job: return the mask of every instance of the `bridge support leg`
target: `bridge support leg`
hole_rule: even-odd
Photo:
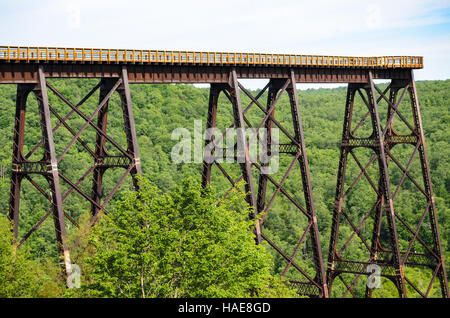
[[[417,92],[413,70],[411,70],[411,77],[410,81],[407,85],[412,109],[415,132],[418,136],[418,140],[417,144],[419,153],[421,170],[425,192],[424,194],[427,202],[429,223],[432,235],[432,251],[430,258],[433,262],[432,268],[434,272],[432,278],[438,277],[442,297],[447,298],[449,297],[449,291],[443,251],[439,231],[436,208],[432,186],[429,162],[425,147],[425,140]],[[427,212],[426,210],[422,215],[425,216]],[[408,251],[412,250],[409,246]]]
[[[18,235],[21,183],[24,177],[40,191],[51,203],[51,209],[47,215],[51,213],[53,217],[57,243],[61,262],[68,276],[71,276],[71,266],[70,253],[67,245],[66,234],[66,229],[64,221],[64,213],[62,203],[58,166],[52,129],[46,83],[43,67],[39,65],[38,72],[38,84],[35,86],[31,84],[18,85],[17,93],[15,127],[14,135],[10,205],[9,217],[14,223],[14,236],[17,241]],[[43,158],[37,162],[29,161],[23,152],[25,129],[25,124],[26,104],[27,98],[32,91],[37,99],[43,138],[42,142],[44,150]],[[50,192],[48,195],[31,177],[34,174],[41,174],[47,180]]]
[[[231,188],[226,192],[225,197],[241,180],[245,181],[245,191],[247,195],[247,202],[254,207],[255,213],[249,217],[259,219],[255,233],[257,245],[265,240],[277,253],[279,258],[286,263],[285,268],[280,270],[280,274],[287,277],[296,288],[299,294],[308,295],[314,297],[328,297],[317,224],[305,147],[294,74],[286,79],[271,79],[267,85],[254,97],[238,80],[236,74],[233,70],[230,74],[229,84],[211,84],[208,117],[206,128],[219,130],[216,125],[218,115],[217,108],[218,100],[221,93],[225,95],[233,106],[233,123],[227,127],[221,136],[216,135],[205,143],[205,152],[202,176],[202,184],[205,188],[214,178],[218,178],[222,174],[230,182]],[[274,208],[273,203],[277,199],[293,205],[300,218],[305,218],[306,225],[302,234],[297,242],[287,250],[279,247],[278,242],[274,242],[270,234],[264,232],[265,220]],[[286,190],[286,182],[296,162],[300,163],[300,172],[302,180],[304,199],[303,205]],[[292,129],[287,129],[275,119],[275,108],[284,106],[279,102],[282,95],[287,95],[292,115]],[[311,242],[309,252],[313,255],[314,273],[310,272],[298,265],[298,260],[308,238]],[[269,159],[279,160],[279,154],[291,157],[289,166],[280,167],[280,171],[271,171]],[[231,151],[233,158],[240,163],[240,177],[233,176],[232,164],[224,162],[221,154],[226,154],[228,159]],[[228,144],[223,149],[221,143],[225,137],[229,136],[235,127],[236,143],[231,148]],[[286,144],[280,144],[278,138],[274,138],[274,128],[281,131],[290,142]],[[255,124],[248,115],[252,107],[258,109],[259,117],[263,119]],[[240,93],[244,93],[251,103],[243,109]],[[258,157],[251,153],[255,142],[262,146],[262,151],[258,152]],[[259,100],[268,90],[267,104],[263,106]],[[215,165],[219,170],[215,175],[211,170]],[[275,172],[281,176],[281,180],[276,180]],[[254,134],[246,135],[249,129],[253,130]],[[258,180],[257,188],[253,183],[254,178]],[[214,152],[213,161],[209,156]],[[252,117],[258,117],[253,111]]]
[[[99,112],[97,119],[97,125],[101,130],[102,133],[97,132],[95,150],[95,158],[96,164],[93,171],[92,200],[96,203],[91,205],[91,211],[92,215],[96,215],[99,211],[99,207],[101,204],[101,200],[103,193],[103,176],[106,170],[103,163],[107,154],[105,147],[106,140],[105,136],[107,132],[107,120],[109,99],[107,101]],[[101,79],[99,104],[103,100],[115,84],[114,80],[108,79]]]
[[[17,169],[21,163],[25,161],[23,153],[25,120],[26,110],[26,101],[28,96],[33,90],[35,85],[33,84],[24,85],[20,83],[17,87],[16,102],[16,110],[14,131],[12,164],[11,179],[10,204],[9,209],[9,219],[14,222],[14,238],[17,239],[18,233],[19,216],[21,184],[23,177],[23,175],[19,169]]]
[[[311,246],[313,251],[314,263],[316,271],[316,275],[315,279],[323,288],[323,296],[328,298],[328,291],[324,267],[322,257],[322,252],[320,242],[318,223],[313,197],[311,181],[304,137],[296,86],[294,71],[291,72],[290,84],[288,87],[288,92],[290,100],[292,119],[294,127],[295,139],[299,145],[299,149],[301,154],[298,158],[301,174],[306,210],[309,214]]]
[[[205,148],[203,164],[202,173],[202,187],[204,188],[210,183],[211,175],[211,169],[214,161],[213,156],[207,157],[209,154],[207,147],[209,143],[214,141],[215,136],[214,133],[214,129],[216,125],[217,108],[218,100],[220,93],[225,87],[223,84],[211,84],[209,100],[208,112],[207,117],[206,130],[210,135],[205,141]]]
[[[407,297],[411,291],[422,297],[427,297],[436,292],[432,285],[438,277],[441,297],[448,297],[448,289],[431,184],[428,161],[425,151],[425,144],[414,78],[412,72],[409,80],[394,80],[383,90],[373,82],[371,73],[367,84],[349,84],[348,88],[334,208],[332,222],[327,271],[328,285],[331,293],[331,287],[337,277],[342,284],[340,288],[333,287],[342,293],[333,296],[343,296],[364,297],[361,291],[365,290],[365,297],[372,297],[375,288],[380,288],[374,282],[382,277],[393,283],[397,289],[400,297]],[[410,208],[404,205],[405,197],[401,198],[406,180],[410,182],[409,192],[417,192],[412,213],[418,216],[414,219],[410,215],[406,221],[405,215]],[[430,276],[419,281],[414,280],[408,269],[418,267],[431,270]],[[350,244],[354,250],[357,246],[362,254],[356,259],[348,249]],[[414,169],[422,174],[422,184],[413,177]],[[431,228],[432,236],[427,235],[426,227]],[[400,157],[410,159],[404,163],[400,161]],[[410,104],[403,100],[409,95]],[[364,188],[359,185],[364,182],[368,182]],[[369,187],[374,192],[366,192]],[[360,278],[368,275],[367,280]],[[385,112],[379,110],[384,106]],[[417,152],[420,157],[415,159]],[[397,119],[396,126],[393,119]],[[349,232],[350,236],[344,235]]]
[[[233,110],[234,122],[234,126],[236,130],[237,146],[237,160],[241,165],[242,175],[245,182],[245,190],[247,194],[247,201],[250,206],[256,208],[256,196],[254,187],[250,156],[248,144],[246,136],[244,117],[239,90],[238,80],[235,69],[231,71],[231,77],[229,95]],[[255,231],[257,244],[261,244],[261,225],[257,222]],[[257,211],[254,212],[254,218],[257,214]]]
[[[133,166],[130,171],[133,178],[133,183],[136,190],[138,189],[138,184],[135,176],[143,174],[141,168],[133,113],[128,78],[127,70],[124,66],[122,69],[122,83],[117,87],[116,91],[120,96],[123,119],[123,125],[127,141],[127,148],[124,156],[114,156],[108,153],[106,146],[108,105],[111,96],[107,97],[108,93],[112,90],[117,80],[105,78],[101,80],[100,89],[100,97],[99,102],[106,101],[100,111],[98,112],[97,123],[98,130],[97,131],[95,151],[95,167],[93,173],[92,200],[96,202],[92,206],[92,215],[98,214],[101,199],[103,195],[103,177],[107,169],[116,167],[115,162],[108,163],[112,158],[116,161],[132,160]],[[123,168],[130,168],[124,164]]]

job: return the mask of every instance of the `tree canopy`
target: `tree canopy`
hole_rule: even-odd
[[[248,220],[249,208],[239,191],[235,191],[218,206],[216,197],[209,187],[202,191],[199,183],[191,178],[183,181],[172,190],[164,193],[159,190],[146,179],[140,180],[140,188],[138,192],[129,192],[122,201],[117,202],[113,212],[103,217],[100,223],[92,231],[89,241],[95,247],[91,255],[86,259],[89,281],[85,282],[83,291],[94,297],[157,297],[161,298],[194,297],[254,297],[295,296],[294,292],[271,274],[273,258],[263,245],[256,245],[253,230],[255,221]]]

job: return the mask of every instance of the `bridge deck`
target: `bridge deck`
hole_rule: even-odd
[[[12,83],[37,82],[37,64],[45,64],[46,77],[67,78],[78,78],[119,77],[122,65],[127,65],[130,83],[209,83],[228,82],[230,70],[235,67],[239,78],[288,78],[291,68],[295,70],[297,83],[333,83],[368,82],[367,70],[371,70],[375,79],[408,78],[411,69],[423,68],[423,58],[419,56],[398,56],[364,57],[309,55],[246,53],[201,52],[173,51],[66,48],[29,47],[4,47],[0,48],[0,83]]]

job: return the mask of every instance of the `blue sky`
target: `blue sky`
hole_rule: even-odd
[[[374,0],[370,1],[354,0],[327,1],[319,0],[232,0],[150,1],[82,0],[63,1],[49,0],[32,1],[24,0],[0,0],[0,45],[150,49],[224,51],[338,55],[366,56],[389,55],[424,55],[424,69],[416,71],[416,79],[450,79],[450,1],[402,0]]]

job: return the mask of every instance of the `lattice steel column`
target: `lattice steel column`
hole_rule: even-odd
[[[448,287],[446,278],[444,261],[440,241],[430,177],[428,160],[425,153],[425,145],[414,79],[412,72],[409,80],[393,80],[383,91],[373,81],[371,73],[369,73],[369,84],[349,84],[348,88],[334,209],[333,215],[328,260],[327,274],[329,290],[337,277],[342,282],[344,291],[343,296],[350,294],[355,297],[361,297],[354,291],[361,276],[374,274],[368,269],[372,264],[379,267],[379,275],[392,281],[398,290],[400,297],[408,297],[408,287],[423,297],[428,297],[437,276],[439,280],[442,297],[448,297]],[[426,199],[425,209],[416,224],[410,225],[404,218],[402,205],[395,200],[406,179],[410,180],[414,187],[408,191],[418,190],[417,196]],[[346,205],[347,198],[358,190],[357,183],[361,180],[366,180],[375,192],[376,198],[369,211],[361,211],[356,221],[354,212],[350,212]],[[426,290],[420,288],[418,282],[413,281],[405,268],[418,267],[431,269],[431,278],[426,281]],[[412,153],[408,154],[409,160],[405,167],[393,152],[393,148],[401,144],[413,146]],[[411,174],[415,155],[418,151],[420,155],[420,167],[423,178],[423,187]],[[352,158],[360,172],[355,179],[350,179],[351,185],[346,189],[347,168],[349,164],[348,158]],[[367,259],[354,259],[348,253],[349,245],[358,243],[367,255]],[[356,133],[367,119],[371,120],[372,132],[370,136],[356,138]],[[354,100],[358,94],[368,110],[366,114],[360,118],[354,108]],[[362,164],[355,149],[366,148],[374,151],[366,165]],[[432,238],[431,242],[424,237],[422,229],[426,215],[429,216]],[[342,223],[346,223],[352,231],[350,237],[343,237],[339,230]],[[409,96],[412,122],[407,117],[403,101],[405,96]],[[387,104],[385,122],[381,123],[379,106],[380,102]],[[374,163],[378,164],[377,184],[371,177],[369,171]],[[365,297],[372,297],[373,288],[367,280]],[[389,171],[400,172],[401,178],[396,177],[394,182],[389,175]],[[399,123],[406,132],[398,133],[395,128]],[[370,219],[373,223],[369,232],[364,231]],[[399,244],[400,239],[408,244],[406,249]],[[407,152],[408,146],[400,151],[403,157]],[[356,119],[357,124],[352,128],[352,122]],[[346,281],[346,277],[352,278],[352,282]],[[394,126],[395,117],[399,122]],[[363,194],[360,199],[365,199]]]
[[[430,167],[425,145],[425,140],[417,92],[413,71],[411,69],[411,80],[408,86],[408,92],[410,96],[415,129],[418,136],[418,148],[420,159],[423,180],[429,212],[428,213],[432,235],[433,256],[430,255],[430,259],[434,258],[435,262],[434,266],[430,266],[434,271],[432,280],[436,275],[439,280],[442,296],[448,299],[449,295],[448,284],[444,258],[438,225],[437,214],[431,180]],[[418,234],[415,234],[415,238],[417,238]],[[411,247],[409,247],[408,252],[410,252]]]
[[[251,206],[256,208],[256,195],[254,187],[251,166],[251,162],[249,154],[249,149],[245,134],[245,127],[244,116],[240,98],[238,81],[235,69],[233,69],[231,73],[229,94],[231,98],[234,120],[234,125],[236,129],[237,144],[242,146],[238,148],[237,156],[238,162],[242,162],[241,167],[243,178],[245,182],[245,188],[247,195],[247,201]],[[261,230],[259,221],[256,226],[256,240],[257,244],[261,244]],[[255,210],[255,215],[258,213]]]
[[[286,80],[270,80],[268,90],[266,111],[271,110],[270,116],[273,117],[275,116],[275,108],[271,107],[276,103],[276,98]],[[258,182],[258,186],[257,201],[256,210],[258,214],[263,212],[265,207],[266,199],[266,195],[268,180],[267,175],[263,173],[260,173]],[[268,158],[271,154],[272,133],[273,123],[270,119],[264,124],[266,131],[265,129],[266,138],[265,136],[266,145],[265,154]],[[261,163],[261,168],[267,168],[268,162]]]
[[[66,235],[66,230],[64,222],[64,212],[63,210],[58,167],[50,115],[50,109],[48,99],[46,82],[43,67],[39,65],[38,70],[38,83],[35,87],[33,84],[19,84],[17,89],[16,112],[14,136],[11,189],[9,219],[14,221],[14,236],[17,241],[19,221],[20,195],[21,181],[25,178],[31,183],[50,201],[52,206],[50,211],[53,216],[56,237],[60,258],[67,275],[71,275],[71,263],[69,250],[67,246]],[[42,142],[44,150],[43,158],[37,162],[29,161],[23,152],[26,105],[27,98],[31,92],[37,97],[42,133]],[[46,179],[49,185],[50,194],[47,194],[30,176],[34,174],[40,174]]]
[[[99,112],[97,118],[97,126],[102,130],[102,135],[97,131],[95,151],[95,166],[93,172],[92,199],[97,204],[91,204],[91,211],[92,215],[96,215],[98,213],[103,190],[103,176],[107,168],[103,165],[107,152],[105,146],[106,141],[105,137],[107,128],[107,120],[109,99],[107,101]],[[116,82],[112,79],[102,79],[100,89],[99,104],[104,99]]]
[[[111,95],[107,96],[110,91],[112,91],[117,81],[116,79],[103,78],[100,83],[100,97],[99,102],[105,101],[103,106],[98,113],[97,126],[98,127],[96,140],[95,157],[95,167],[93,173],[92,200],[96,202],[92,204],[92,214],[96,215],[99,210],[100,200],[103,194],[103,176],[106,170],[110,168],[119,167],[128,168],[130,165],[129,161],[131,161],[133,166],[130,171],[135,189],[139,188],[135,176],[142,174],[139,155],[131,98],[128,81],[128,76],[126,67],[122,67],[121,85],[119,85],[115,91],[120,95],[123,118],[123,125],[127,141],[127,150],[121,155],[112,155],[108,153],[105,146],[107,139],[106,129],[107,125],[108,105]]]
[[[128,73],[127,69],[124,65],[122,68],[122,86],[119,87],[118,92],[121,98],[122,104],[122,111],[124,123],[125,132],[127,140],[127,150],[131,157],[132,157],[133,167],[130,172],[133,177],[134,186],[137,190],[138,186],[135,176],[142,174],[142,170],[139,156],[138,145],[133,110],[128,78]]]
[[[324,268],[322,257],[322,252],[320,242],[320,237],[316,212],[314,204],[309,166],[307,156],[301,117],[296,86],[295,75],[293,71],[291,72],[290,84],[287,89],[290,99],[292,119],[295,133],[295,139],[299,145],[299,149],[302,155],[298,157],[299,166],[300,166],[305,203],[306,211],[308,211],[311,224],[310,229],[310,233],[311,243],[313,251],[314,263],[316,271],[316,275],[315,279],[323,288],[323,296],[328,298],[328,290]]]
[[[204,188],[210,183],[211,175],[211,170],[213,163],[213,158],[206,158],[213,149],[208,149],[206,148],[210,142],[213,142],[215,138],[214,134],[214,130],[216,126],[217,107],[218,101],[219,96],[222,90],[226,89],[226,85],[222,84],[211,84],[209,100],[208,111],[207,117],[206,130],[210,132],[211,136],[205,140],[205,152],[203,157],[202,180],[202,187]]]
[[[14,223],[14,238],[17,239],[18,231],[19,219],[20,197],[21,183],[24,175],[21,172],[20,165],[26,162],[23,154],[25,121],[26,109],[26,103],[28,95],[32,92],[36,85],[31,84],[20,84],[17,86],[16,103],[16,110],[14,131],[13,146],[12,168],[11,173],[11,187],[10,196],[9,217]]]

